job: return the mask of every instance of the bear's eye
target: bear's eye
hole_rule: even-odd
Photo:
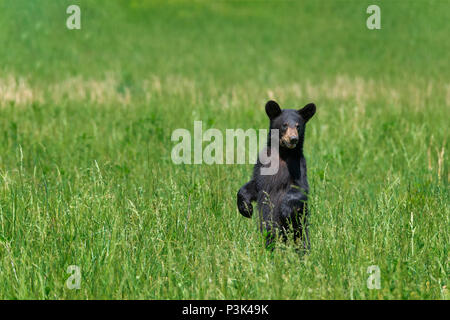
[[[283,124],[283,128],[285,128],[289,125],[286,123],[285,123]]]
[[[299,123],[296,123],[297,130],[299,127]]]

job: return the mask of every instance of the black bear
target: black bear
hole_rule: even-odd
[[[309,188],[307,177],[306,161],[303,152],[305,126],[308,121],[316,112],[316,104],[310,103],[299,110],[289,109],[282,110],[276,101],[268,101],[265,107],[266,112],[270,120],[270,127],[267,146],[259,156],[257,162],[254,167],[252,179],[241,187],[237,195],[237,203],[239,211],[243,216],[250,218],[253,212],[252,202],[257,201],[260,218],[260,230],[266,235],[266,247],[273,249],[273,242],[276,235],[280,235],[283,239],[287,240],[287,232],[292,228],[295,241],[300,240],[304,249],[308,250],[310,245],[306,219],[308,214],[307,199]],[[278,170],[273,174],[261,174],[261,169],[275,164],[260,160],[264,152],[277,166]],[[273,143],[278,143],[278,150],[274,147]],[[272,132],[277,132],[277,136],[272,136]]]

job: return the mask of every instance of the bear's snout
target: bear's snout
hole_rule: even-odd
[[[297,144],[298,142],[298,136],[291,136],[290,139],[290,143],[293,144]]]
[[[285,133],[282,137],[281,141],[282,145],[286,147],[291,149],[296,147],[297,143],[299,142],[299,138],[297,129],[295,128],[288,128]]]

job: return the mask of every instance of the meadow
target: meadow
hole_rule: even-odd
[[[450,299],[448,287],[450,230],[449,155],[450,86],[450,1],[354,1],[136,1],[0,0],[0,299]],[[282,107],[296,108],[315,101],[318,111],[307,125],[305,147],[310,188],[310,224],[311,252],[300,257],[290,242],[272,252],[265,249],[256,218],[246,219],[237,212],[236,192],[250,177],[253,165],[176,165],[171,160],[171,133],[178,128],[193,130],[194,121],[203,121],[203,129],[266,129],[269,123],[263,107],[267,99],[276,99]],[[66,29],[66,7],[75,3],[81,7],[81,30]],[[374,2],[381,7],[381,30],[368,30],[366,8]],[[70,265],[79,266],[81,273],[80,289],[70,289],[66,283]],[[368,267],[376,265],[380,271],[380,289],[368,289]]]

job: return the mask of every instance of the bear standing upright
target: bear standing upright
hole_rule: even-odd
[[[237,195],[237,203],[239,211],[243,216],[250,218],[253,212],[252,202],[257,201],[260,218],[260,230],[266,234],[266,247],[273,248],[273,240],[278,233],[285,241],[291,225],[294,233],[294,241],[301,240],[304,249],[309,249],[310,245],[307,224],[308,207],[306,202],[309,190],[307,175],[306,161],[303,152],[303,146],[306,122],[316,113],[316,106],[311,102],[300,110],[288,109],[281,110],[280,106],[274,101],[268,101],[265,107],[266,112],[270,120],[270,127],[267,147],[263,150],[272,161],[276,161],[278,169],[276,173],[267,175],[261,174],[261,169],[268,166],[262,161],[260,155],[254,167],[252,179],[241,187]],[[278,151],[271,144],[271,140],[279,143]],[[276,138],[271,136],[273,129],[278,129]]]

